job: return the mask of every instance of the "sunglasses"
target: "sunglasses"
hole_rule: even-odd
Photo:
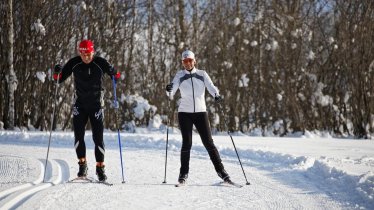
[[[83,56],[89,56],[93,55],[93,52],[80,52],[80,55]]]
[[[184,63],[188,63],[193,62],[193,59],[187,58],[188,59],[184,59],[183,62]]]

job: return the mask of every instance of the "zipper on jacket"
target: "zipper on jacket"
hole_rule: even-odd
[[[192,86],[193,101],[194,113],[195,111],[195,101],[194,92],[194,88],[192,76],[192,72],[190,71],[191,80]]]

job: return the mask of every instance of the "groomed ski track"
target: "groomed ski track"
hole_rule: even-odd
[[[220,181],[206,151],[199,141],[198,137],[194,137],[196,143],[192,147],[189,178],[185,187],[175,188],[179,172],[180,150],[180,135],[170,135],[167,174],[167,183],[163,184],[164,178],[165,148],[165,134],[122,134],[124,170],[126,184],[122,183],[121,169],[119,157],[117,133],[105,133],[106,149],[105,161],[108,180],[113,186],[89,183],[65,183],[76,176],[78,166],[73,145],[73,133],[55,132],[53,136],[45,182],[42,181],[48,138],[48,133],[38,132],[0,132],[0,209],[52,209],[56,210],[69,209],[137,209],[373,209],[372,190],[374,176],[369,173],[362,175],[349,174],[328,165],[322,161],[330,160],[337,164],[347,164],[361,170],[370,170],[372,165],[372,142],[323,140],[279,139],[272,141],[234,137],[250,185],[246,185],[237,157],[227,136],[215,137],[225,167],[234,182],[244,186],[241,188],[219,185]],[[88,169],[88,176],[95,177],[95,161],[91,136],[86,134]],[[295,156],[288,153],[286,147],[296,146],[307,149],[312,148],[309,152],[312,156]],[[264,150],[251,149],[247,144],[266,146]],[[267,151],[266,147],[280,148],[282,153]],[[348,151],[351,162],[340,162],[348,159],[338,159],[346,156]],[[315,153],[323,148],[323,153]],[[354,156],[358,152],[362,152],[359,156]],[[335,152],[335,156],[328,156]]]
[[[161,209],[223,209],[227,208],[240,209],[341,209],[340,204],[332,200],[321,192],[307,180],[303,177],[292,176],[295,183],[303,183],[308,191],[282,184],[282,180],[278,180],[268,173],[246,165],[246,169],[251,185],[240,188],[216,185],[221,181],[216,176],[207,155],[193,155],[191,162],[191,173],[187,187],[175,188],[179,157],[178,152],[170,152],[167,183],[163,185],[163,165],[150,168],[149,164],[157,162],[162,163],[164,159],[162,151],[144,150],[127,150],[125,156],[126,184],[121,184],[120,172],[118,162],[118,158],[112,157],[107,162],[107,172],[110,182],[114,182],[114,186],[107,186],[87,183],[77,184],[65,183],[74,176],[77,166],[74,160],[65,160],[59,156],[74,156],[72,149],[65,149],[57,151],[59,159],[50,159],[47,170],[47,181],[43,184],[42,179],[45,160],[36,159],[37,153],[43,151],[39,149],[35,152],[31,146],[28,151],[34,157],[28,157],[24,159],[39,165],[39,176],[31,182],[23,183],[0,192],[0,203],[1,209],[74,209],[77,205],[82,209],[103,209],[110,208],[121,209],[125,208],[134,209],[149,209],[149,207]],[[224,159],[228,171],[232,172],[232,178],[238,182],[244,182],[239,166],[234,158]],[[7,156],[2,154],[1,159],[12,159],[11,155]],[[93,168],[89,172],[93,176]],[[87,153],[94,153],[91,149]],[[7,174],[12,172],[4,170]],[[14,147],[10,146],[10,150]]]
[[[66,161],[60,160],[49,160],[47,165],[47,169],[46,173],[45,180],[43,180],[44,176],[45,160],[39,160],[39,175],[35,181],[19,185],[9,188],[0,192],[0,210],[11,209],[15,209],[35,194],[40,191],[44,190],[48,188],[62,183],[68,179],[69,175]],[[4,173],[8,173],[11,172],[4,167],[2,167]],[[4,162],[4,158],[1,158],[1,161]],[[5,163],[1,163],[2,166],[6,165]],[[19,160],[19,157],[15,158]]]

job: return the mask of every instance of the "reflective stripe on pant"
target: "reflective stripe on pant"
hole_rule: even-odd
[[[192,146],[192,133],[193,126],[194,124],[199,134],[203,144],[206,149],[215,168],[216,172],[221,172],[224,168],[219,154],[215,146],[212,138],[210,125],[209,123],[208,116],[206,112],[191,113],[178,112],[178,119],[182,135],[182,140],[183,140],[182,144],[181,153],[181,163],[180,174],[188,174],[189,170],[190,151]]]
[[[73,108],[73,121],[75,140],[75,148],[78,159],[86,157],[86,147],[84,138],[85,134],[85,129],[88,119],[90,119],[91,126],[92,132],[92,136],[95,146],[95,156],[96,162],[104,162],[105,150],[105,146],[103,140],[103,109],[99,108],[94,110],[89,110],[75,106]]]

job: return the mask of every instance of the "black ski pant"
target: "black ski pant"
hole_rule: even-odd
[[[86,158],[86,147],[84,138],[86,125],[89,119],[91,124],[92,132],[92,136],[95,146],[95,156],[96,162],[104,162],[105,148],[103,140],[103,108],[96,108],[92,109],[79,107],[74,105],[73,110],[73,123],[74,129],[75,141],[74,145],[78,159]]]
[[[192,145],[192,131],[194,124],[199,134],[203,144],[207,151],[214,166],[217,173],[221,173],[224,169],[220,156],[212,139],[211,130],[208,118],[207,112],[190,113],[180,112],[178,114],[178,120],[182,135],[181,161],[180,175],[188,174],[189,170],[190,152]]]

